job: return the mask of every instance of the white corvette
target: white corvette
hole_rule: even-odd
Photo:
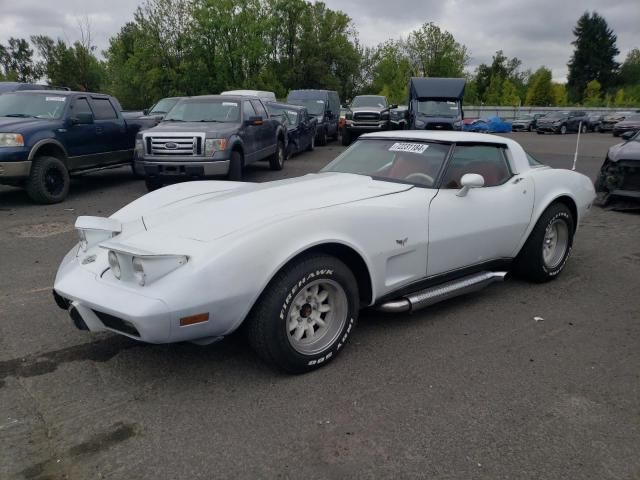
[[[76,327],[92,331],[108,330],[150,343],[189,341],[204,344],[220,339],[244,325],[249,341],[261,357],[287,372],[304,372],[324,364],[335,356],[350,338],[361,308],[372,307],[389,312],[411,311],[503,279],[509,270],[537,283],[555,278],[565,266],[579,221],[589,210],[595,195],[591,180],[580,173],[540,165],[512,140],[496,136],[460,132],[400,131],[365,135],[318,174],[260,184],[213,181],[181,183],[144,195],[108,218],[78,217],[76,224],[81,241],[66,255],[57,273],[53,294],[59,306],[69,310]]]

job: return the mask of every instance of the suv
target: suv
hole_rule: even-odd
[[[397,104],[389,106],[386,97],[377,95],[361,95],[355,97],[346,112],[344,125],[341,130],[342,140],[342,144],[345,146],[351,145],[352,139],[362,133],[389,130],[391,126],[390,121],[390,109],[397,108]]]
[[[338,93],[334,91],[324,90],[294,90],[289,92],[286,103],[306,107],[309,113],[317,118],[317,130],[316,141],[318,145],[326,146],[328,137],[334,139],[338,139],[340,110],[341,105]]]
[[[536,130],[539,135],[547,132],[554,133],[565,134],[570,131],[577,132],[581,130],[582,133],[587,133],[589,122],[589,118],[585,111],[554,111],[538,119]]]
[[[261,100],[256,96],[209,95],[186,98],[173,107],[160,124],[139,134],[136,140],[135,168],[137,173],[144,176],[148,190],[155,190],[168,181],[183,178],[195,179],[226,174],[230,180],[241,181],[244,166],[260,160],[268,160],[272,170],[281,170],[284,164],[287,141],[287,131],[281,120],[270,116]]]

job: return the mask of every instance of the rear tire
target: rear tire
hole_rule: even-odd
[[[327,132],[325,128],[323,126],[318,133],[318,145],[322,146],[326,146],[328,142],[327,141]]]
[[[581,128],[581,133],[587,133],[588,129],[586,125],[584,123]]]
[[[359,306],[357,283],[352,273],[344,263],[334,257],[319,254],[307,256],[283,268],[270,282],[254,306],[245,323],[245,332],[249,342],[258,355],[265,361],[284,371],[292,373],[304,373],[321,367],[334,358],[345,345],[357,321]]]
[[[61,202],[67,197],[70,185],[70,175],[64,163],[59,158],[48,156],[39,156],[34,160],[30,175],[26,182],[26,190],[28,195],[34,202],[42,204],[52,204]]]
[[[282,140],[278,140],[276,152],[269,158],[270,169],[276,171],[282,170],[284,166],[285,158],[284,144]]]
[[[145,181],[145,185],[149,193],[150,192],[151,192],[159,189],[163,187],[163,183],[160,179],[156,178],[146,178]]]
[[[561,135],[565,135],[567,132],[567,126],[565,125],[561,125],[559,132]]]
[[[231,181],[242,181],[243,175],[243,155],[239,151],[235,150],[231,152],[231,157],[229,166],[228,179]]]
[[[316,134],[314,131],[314,133],[311,137],[309,146],[307,147],[307,151],[313,151],[315,148],[315,140]]]
[[[344,130],[343,128],[341,142],[343,146],[349,146],[352,142],[352,136],[350,132],[345,128]]]
[[[521,278],[534,282],[541,283],[555,279],[564,268],[571,252],[575,226],[575,220],[570,209],[564,203],[554,203],[542,214],[517,257],[514,266],[514,273]]]

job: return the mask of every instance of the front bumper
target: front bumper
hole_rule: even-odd
[[[148,177],[197,178],[213,176],[223,176],[228,174],[229,171],[230,159],[215,159],[207,160],[200,158],[196,159],[187,157],[183,158],[159,159],[145,156],[143,159],[136,159],[135,164],[135,171]]]
[[[358,122],[351,120],[346,120],[345,127],[347,130],[359,132],[369,132],[385,130],[389,128],[390,122],[386,120],[382,121],[368,122]]]
[[[21,178],[25,178],[29,176],[31,170],[32,162],[30,161],[18,161],[16,162],[0,162],[0,181],[5,178],[10,179]]]
[[[538,125],[536,129],[539,132],[545,132],[558,133],[560,130],[561,125]]]
[[[527,130],[532,127],[531,126],[530,124],[522,124],[512,123],[512,130],[515,131],[523,131]]]

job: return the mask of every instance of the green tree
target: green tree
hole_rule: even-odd
[[[605,19],[596,12],[585,12],[579,19],[573,31],[575,39],[572,43],[575,49],[571,59],[568,64],[569,70],[567,86],[570,100],[574,102],[581,102],[588,82],[595,79],[601,84],[603,90],[607,91],[615,83],[618,64],[615,59],[619,52],[616,46],[617,37],[609,27]]]
[[[594,79],[588,83],[584,93],[583,102],[584,106],[591,107],[596,107],[601,106],[603,101],[602,98],[601,86],[599,82]]]
[[[569,104],[567,91],[565,84],[557,83],[553,82],[551,86],[552,90],[552,97],[553,99],[552,104],[555,106],[566,106]]]
[[[540,67],[531,77],[527,91],[526,104],[532,106],[549,106],[555,104],[555,99],[553,94],[552,81],[552,74],[550,70],[544,67]]]
[[[408,60],[402,53],[402,46],[400,42],[389,41],[379,47],[374,55],[374,65],[371,91],[373,93],[385,95],[391,103],[399,104],[406,102],[408,95],[408,85],[411,74],[411,66]]]
[[[515,86],[509,79],[505,79],[502,84],[500,101],[500,105],[507,106],[518,106],[521,104],[521,100],[517,93],[517,90]]]
[[[613,103],[615,107],[624,107],[628,105],[628,103],[625,96],[625,92],[624,88],[621,88],[616,91]]]
[[[470,58],[466,47],[456,42],[452,34],[432,23],[425,23],[418,29],[411,32],[406,42],[406,50],[413,69],[413,74],[417,76],[430,77],[463,77],[464,69],[468,63]]]
[[[33,52],[27,40],[20,38],[11,37],[8,41],[8,46],[0,45],[0,67],[5,78],[21,82],[36,82],[42,75],[42,71],[38,63],[33,60]]]
[[[485,98],[484,103],[488,105],[492,105],[496,106],[501,104],[502,86],[503,81],[500,75],[497,74],[491,77],[489,85],[484,94]]]

